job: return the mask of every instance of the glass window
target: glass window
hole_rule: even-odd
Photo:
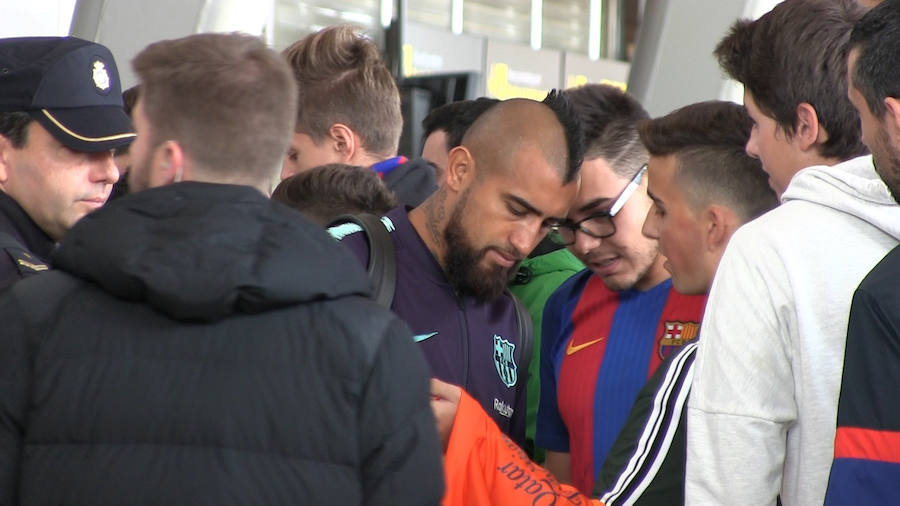
[[[341,0],[337,2],[326,0],[277,0],[275,5],[274,34],[274,46],[276,50],[281,50],[307,35],[329,26],[344,24],[351,24],[359,27],[377,40],[381,39],[382,28],[380,24],[380,0]]]
[[[588,54],[588,44],[590,0],[543,0],[542,41],[542,47],[553,49],[566,50],[584,54]]]
[[[451,7],[452,0],[416,0],[407,2],[407,21],[449,30],[451,29]]]
[[[463,7],[463,28],[465,32],[486,36],[494,39],[517,42],[525,44],[530,44],[530,30],[531,0],[465,0]]]

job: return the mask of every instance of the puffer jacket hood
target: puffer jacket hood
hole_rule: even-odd
[[[396,167],[385,175],[383,180],[385,185],[394,192],[397,198],[402,204],[417,207],[437,189],[435,169],[428,161],[420,158],[410,160]]]
[[[65,236],[53,259],[55,266],[99,285],[110,294],[122,299],[145,303],[177,320],[215,321],[237,312],[254,313],[307,301],[330,299],[353,294],[368,296],[370,290],[367,278],[356,260],[319,227],[292,210],[268,199],[256,190],[247,186],[186,182],[144,191],[116,200],[79,221]],[[342,272],[338,279],[329,273]]]
[[[795,200],[807,201],[835,209],[858,218],[873,225],[892,237],[900,240],[900,209],[892,197],[888,189],[875,170],[871,155],[867,155],[849,160],[833,166],[814,166],[803,169],[795,175],[782,197],[783,203]]]

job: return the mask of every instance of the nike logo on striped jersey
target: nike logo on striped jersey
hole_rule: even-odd
[[[570,338],[570,340],[566,350],[566,355],[571,355],[581,350],[599,342],[605,340],[602,337],[576,346],[575,346]]]

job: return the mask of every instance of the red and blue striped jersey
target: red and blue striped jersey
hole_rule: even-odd
[[[636,396],[664,358],[697,336],[707,296],[685,296],[674,291],[669,279],[646,291],[626,290],[617,292],[607,289],[600,278],[585,270],[572,277],[551,296],[545,307],[541,348],[541,397],[536,438],[536,445],[553,451],[570,453],[573,484],[586,495],[591,493],[595,479],[607,454],[626,420]]]

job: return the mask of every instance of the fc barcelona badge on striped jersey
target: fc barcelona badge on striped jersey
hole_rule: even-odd
[[[509,388],[515,386],[517,381],[517,365],[514,358],[515,345],[497,334],[493,335],[494,343],[494,352],[493,357],[497,371],[503,383]]]
[[[699,330],[699,323],[692,322],[668,321],[664,323],[664,333],[659,342],[659,346],[658,351],[660,359],[664,359],[670,355],[686,343],[697,337]]]

